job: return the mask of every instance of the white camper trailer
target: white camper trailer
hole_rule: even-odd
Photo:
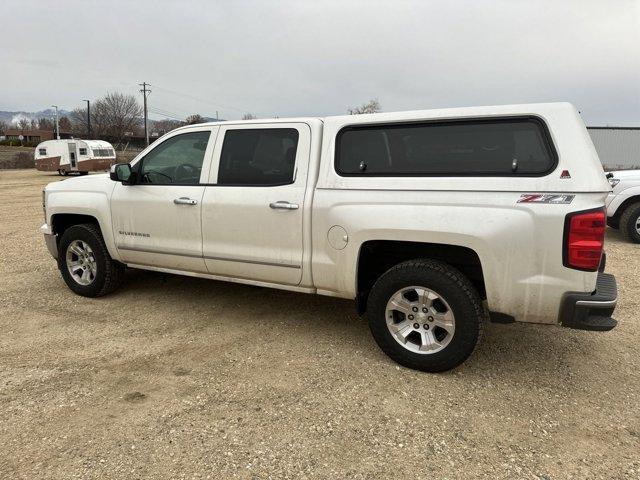
[[[90,171],[107,170],[116,161],[115,151],[112,145],[106,141],[96,140],[65,139],[63,140],[51,140],[42,142],[36,147],[34,156],[36,169],[42,171],[56,171],[61,175],[66,175],[71,172],[77,172],[81,174],[86,174]]]

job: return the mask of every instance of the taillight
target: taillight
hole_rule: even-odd
[[[603,250],[606,224],[606,213],[604,209],[598,209],[568,214],[565,221],[564,241],[563,262],[564,266],[575,269],[587,271],[597,271],[600,263]]]

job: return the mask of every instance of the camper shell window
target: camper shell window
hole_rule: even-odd
[[[79,154],[82,155],[87,155],[87,148],[79,148]]]
[[[47,153],[46,148],[40,148],[38,149],[39,155],[46,155]]]
[[[338,174],[344,176],[542,176],[552,171],[557,164],[557,155],[545,123],[537,117],[511,117],[513,118],[463,120],[457,121],[419,122],[345,127],[337,134],[335,160],[335,167]]]

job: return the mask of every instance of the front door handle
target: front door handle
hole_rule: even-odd
[[[299,204],[295,204],[285,201],[276,201],[278,202],[273,202],[269,204],[270,208],[273,209],[294,210],[299,208]]]
[[[192,205],[196,205],[198,202],[197,200],[186,197],[181,197],[173,200],[173,203],[176,204]]]

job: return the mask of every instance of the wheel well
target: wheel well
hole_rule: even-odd
[[[375,281],[385,272],[395,265],[404,261],[420,258],[427,258],[442,261],[460,270],[473,284],[482,298],[486,299],[486,292],[480,259],[475,251],[469,248],[455,245],[415,242],[374,240],[366,242],[361,246],[359,255],[357,272],[357,305],[359,313],[364,313],[368,295]]]
[[[52,216],[52,228],[54,233],[60,238],[66,229],[74,225],[89,223],[95,224],[99,226],[98,220],[93,216],[78,214],[56,214]]]
[[[617,208],[615,213],[614,214],[611,218],[616,219],[614,220],[619,221],[620,218],[624,211],[631,205],[635,203],[640,203],[640,195],[636,195],[628,198]]]

